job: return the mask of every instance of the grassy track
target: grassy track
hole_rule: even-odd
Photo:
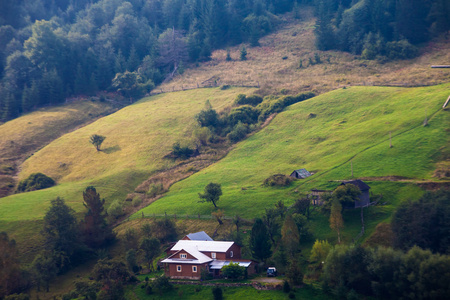
[[[115,199],[122,199],[140,183],[153,173],[170,167],[175,163],[162,158],[171,150],[172,144],[177,141],[188,141],[195,124],[194,116],[204,107],[205,101],[209,99],[214,108],[219,111],[230,105],[239,93],[251,93],[253,89],[243,88],[234,88],[223,91],[216,87],[215,89],[203,89],[160,95],[146,98],[115,113],[57,139],[33,155],[23,165],[18,179],[22,179],[35,172],[42,172],[58,180],[58,185],[50,189],[14,195],[0,199],[0,224],[4,224],[5,228],[11,228],[13,238],[21,239],[13,233],[19,229],[8,226],[7,222],[38,220],[44,216],[51,200],[58,196],[63,197],[79,213],[82,209],[82,192],[86,186],[94,185],[108,203]],[[89,137],[93,134],[105,135],[106,139],[102,146],[103,151],[97,152],[89,142]]]
[[[221,161],[174,185],[166,196],[143,209],[144,213],[210,214],[214,207],[208,203],[198,203],[198,194],[209,181],[222,183],[223,195],[218,205],[228,215],[238,214],[247,218],[261,215],[265,209],[281,199],[290,205],[301,194],[307,193],[311,188],[333,188],[339,183],[330,181],[351,178],[349,159],[353,159],[355,177],[388,176],[403,176],[419,180],[430,179],[443,148],[450,142],[446,130],[450,120],[448,111],[439,110],[448,95],[449,84],[434,87],[406,89],[402,88],[360,87],[334,91],[295,105],[277,116],[268,127],[241,143]],[[381,208],[375,212],[378,220],[388,219],[397,202],[406,195],[413,197],[419,196],[421,192],[418,188],[406,183],[390,183],[386,186],[378,182],[373,184],[374,193],[383,193],[387,202],[394,206]],[[268,188],[261,185],[264,179],[275,173],[289,174],[292,170],[305,167],[316,174],[304,181],[296,181],[291,188]],[[427,127],[421,126],[425,116],[425,110],[434,115]],[[389,131],[392,131],[394,148],[389,148]]]

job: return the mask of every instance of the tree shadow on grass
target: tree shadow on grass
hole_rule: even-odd
[[[121,149],[119,145],[114,145],[116,146],[109,147],[105,149],[104,149],[101,151],[107,154],[111,154],[115,152],[120,151]]]

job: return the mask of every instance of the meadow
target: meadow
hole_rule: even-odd
[[[184,180],[173,185],[167,195],[135,214],[149,214],[209,214],[215,209],[211,203],[199,203],[198,195],[210,181],[222,184],[223,195],[217,205],[228,216],[240,215],[245,218],[261,216],[266,208],[270,207],[281,199],[288,206],[314,188],[333,189],[343,180],[351,179],[351,160],[353,164],[354,178],[368,178],[373,194],[383,194],[384,206],[370,208],[370,213],[376,215],[369,226],[369,233],[379,221],[387,221],[400,200],[418,198],[422,191],[413,183],[434,180],[432,176],[438,162],[448,147],[449,141],[446,127],[449,122],[448,110],[440,109],[448,96],[449,84],[423,88],[357,87],[337,90],[291,106],[285,112],[279,113],[268,126],[237,145],[224,159]],[[298,168],[305,168],[315,174],[307,179],[295,181],[292,186],[283,188],[266,187],[262,185],[264,179],[276,173],[289,174]],[[317,231],[317,237],[326,238],[331,234],[326,221],[322,220]],[[384,177],[401,177],[407,181],[394,182]],[[355,229],[350,226],[348,238],[355,236]],[[425,111],[428,115],[429,125],[424,127]],[[392,132],[392,148],[389,147],[389,132]]]
[[[20,226],[11,225],[17,222],[23,222],[41,220],[45,214],[51,200],[58,196],[64,198],[68,204],[78,212],[82,212],[84,208],[82,204],[82,192],[87,186],[94,185],[108,205],[114,200],[123,200],[143,181],[156,172],[170,168],[178,162],[163,157],[171,151],[174,142],[187,143],[191,138],[191,134],[196,125],[195,116],[204,106],[207,99],[218,112],[231,105],[237,95],[241,93],[248,94],[255,90],[247,88],[234,88],[222,91],[218,88],[213,89],[203,89],[153,96],[142,100],[121,110],[58,138],[32,155],[21,165],[20,180],[36,172],[41,172],[55,179],[59,185],[48,189],[12,195],[8,197],[0,198],[0,222],[7,232],[20,243],[23,237],[30,236],[33,232],[19,234]],[[93,134],[99,134],[106,137],[99,153],[89,142],[89,137]],[[38,232],[37,228],[29,227],[34,232]],[[15,122],[20,122],[20,118]]]

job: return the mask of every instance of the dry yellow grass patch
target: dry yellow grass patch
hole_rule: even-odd
[[[172,81],[161,86],[162,91],[180,90],[182,88],[192,88],[216,82],[217,85],[260,86],[259,93],[263,95],[283,92],[294,94],[303,91],[312,90],[320,93],[332,90],[343,86],[354,85],[402,85],[409,86],[432,85],[450,81],[450,69],[430,69],[431,64],[446,64],[450,62],[450,43],[446,40],[434,41],[421,50],[421,56],[415,59],[385,63],[363,60],[353,54],[336,51],[318,51],[315,47],[314,27],[315,23],[311,8],[304,8],[300,20],[293,19],[290,15],[283,16],[282,23],[276,32],[265,37],[260,40],[260,47],[251,48],[247,45],[248,61],[239,61],[241,45],[230,48],[230,53],[234,61],[226,62],[226,50],[218,50],[213,52],[211,60],[201,64],[196,68],[189,69]],[[309,59],[314,59],[315,52],[320,55],[322,63],[309,66]],[[303,67],[299,68],[300,60],[302,60]]]

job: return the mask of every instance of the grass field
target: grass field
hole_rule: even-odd
[[[79,213],[82,209],[82,192],[88,185],[94,185],[99,193],[106,199],[108,205],[114,199],[124,200],[127,194],[133,191],[143,181],[155,172],[171,167],[175,162],[162,158],[171,151],[172,144],[178,141],[187,142],[195,125],[194,116],[204,107],[205,101],[209,99],[214,108],[220,111],[231,104],[239,93],[251,93],[253,89],[239,88],[225,90],[215,89],[202,89],[155,96],[146,98],[115,113],[61,137],[47,145],[24,162],[18,179],[22,179],[35,172],[41,172],[57,180],[58,185],[52,188],[0,198],[0,222],[20,243],[22,239],[14,233],[21,230],[15,226],[8,226],[8,222],[41,220],[44,215],[51,200],[58,196],[62,197]],[[89,142],[89,137],[93,134],[105,135],[106,139],[102,145],[103,151],[97,152]]]
[[[273,120],[269,126],[239,144],[221,161],[172,186],[170,193],[142,210],[146,214],[175,213],[180,214],[210,214],[214,207],[209,203],[198,203],[198,195],[210,181],[222,183],[223,195],[218,203],[219,208],[224,210],[226,215],[232,216],[237,214],[247,218],[258,216],[280,199],[289,205],[312,188],[335,188],[339,183],[335,181],[351,178],[350,160],[354,161],[354,177],[378,177],[381,181],[383,176],[402,176],[414,181],[431,180],[434,169],[444,151],[448,151],[449,137],[447,129],[450,119],[449,112],[440,109],[447,97],[450,84],[425,88],[354,87],[331,92],[292,106]],[[400,199],[420,197],[421,190],[409,182],[397,182],[369,181],[374,193],[383,195],[383,200],[388,205],[369,209],[376,215],[376,222],[372,220],[368,230],[373,230],[377,222],[388,219]],[[289,188],[262,187],[263,180],[273,174],[279,173],[288,174],[299,168],[305,168],[315,173],[311,178],[297,181]],[[317,237],[327,237],[328,227],[319,222],[323,232]],[[425,117],[425,111],[428,112],[429,126],[423,127],[422,123]],[[391,130],[393,147],[389,149],[389,134]],[[349,225],[349,237],[354,236],[352,230]]]

